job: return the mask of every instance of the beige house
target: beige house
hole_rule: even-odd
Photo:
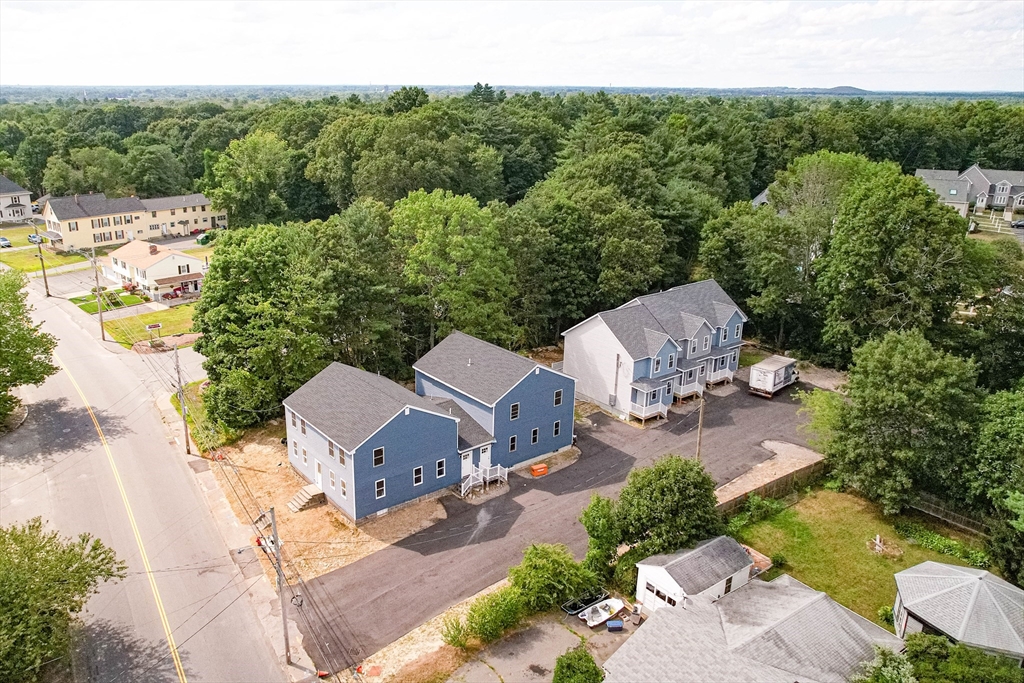
[[[31,203],[31,193],[4,176],[0,176],[0,221],[18,221],[27,219],[32,216]]]
[[[136,240],[182,236],[215,227],[227,227],[226,215],[216,213],[204,195],[198,194],[141,200],[137,197],[109,198],[102,193],[61,197],[51,197],[43,207],[41,214],[46,223],[46,230],[61,236],[52,240],[53,246],[60,251],[105,246]]]
[[[162,245],[136,240],[110,252],[109,263],[103,266],[105,276],[124,285],[130,283],[135,285],[154,299],[170,296],[198,294],[207,265],[200,259]]]

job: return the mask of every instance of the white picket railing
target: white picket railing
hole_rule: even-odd
[[[644,419],[652,416],[659,415],[663,416],[667,413],[667,409],[665,405],[659,402],[648,406],[643,406],[636,403],[632,403],[630,412],[637,417]]]
[[[733,371],[727,368],[721,370],[709,373],[708,378],[708,382],[714,382],[718,381],[722,379],[726,379],[733,380]]]
[[[692,394],[702,395],[704,388],[703,382],[695,381],[691,383],[679,386],[675,390],[675,395],[681,397],[688,396]]]
[[[461,487],[461,495],[464,497],[477,486],[484,486],[496,482],[503,482],[507,483],[508,475],[508,468],[500,465],[495,465],[482,468],[477,466],[473,466],[471,473],[462,480]]]

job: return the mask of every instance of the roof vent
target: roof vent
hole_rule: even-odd
[[[150,255],[154,255],[158,253],[158,246],[154,244],[149,245],[149,253]]]
[[[471,367],[472,365],[472,361],[470,357],[468,360],[467,367]]]
[[[406,405],[404,412],[405,415],[409,415],[410,413],[410,408],[407,406]]]

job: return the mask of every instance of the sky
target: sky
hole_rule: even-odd
[[[479,82],[523,86],[708,87],[822,87],[851,86],[880,91],[1024,91],[1024,0],[946,2],[941,0],[864,2],[350,2],[0,2],[0,85],[459,85]]]

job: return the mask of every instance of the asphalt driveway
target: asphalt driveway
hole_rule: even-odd
[[[598,412],[590,417],[591,425],[576,425],[581,456],[576,463],[537,480],[511,473],[508,493],[474,506],[451,495],[442,499],[448,514],[447,519],[361,560],[306,583],[304,588],[331,627],[328,632],[304,632],[306,649],[321,667],[314,640],[339,661],[358,662],[460,601],[506,577],[508,568],[519,563],[524,549],[533,543],[564,543],[580,558],[586,551],[587,534],[577,519],[594,491],[609,496],[621,489],[631,468],[645,466],[668,452],[694,458],[697,432],[697,408],[693,406],[648,429],[639,429]],[[747,394],[745,382],[739,381],[707,396],[701,459],[720,486],[773,455],[759,445],[763,440],[778,440],[807,445],[797,426],[805,421],[798,415],[792,387],[770,401]]]

